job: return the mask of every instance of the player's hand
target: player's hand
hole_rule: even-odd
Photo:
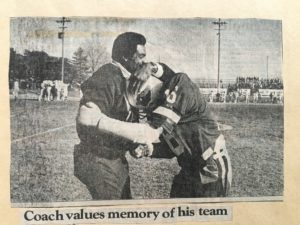
[[[137,148],[130,152],[131,155],[135,158],[150,157],[153,153],[153,144],[149,143],[150,144],[143,145],[139,145]]]
[[[132,151],[130,151],[131,156],[133,156],[135,158],[141,158],[145,156],[145,145],[140,145]]]
[[[92,102],[89,102],[84,105],[82,105],[79,109],[77,117],[77,122],[81,124],[81,125],[90,126],[96,126],[98,122],[101,118],[103,114],[102,114],[100,109],[99,108],[96,104]]]

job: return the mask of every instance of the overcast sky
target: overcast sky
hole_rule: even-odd
[[[201,18],[189,19],[131,19],[109,18],[75,17],[67,26],[65,38],[65,56],[71,58],[75,50],[90,38],[95,37],[99,38],[110,55],[113,41],[118,34],[128,31],[138,32],[144,34],[147,40],[147,59],[153,61],[160,61],[170,65],[176,72],[186,72],[191,78],[206,78],[217,79],[218,45],[217,27],[212,22],[218,20]],[[281,21],[252,19],[221,19],[228,23],[222,27],[221,36],[220,79],[233,79],[239,76],[258,76],[262,78],[267,78],[267,56],[268,58],[268,66],[269,78],[275,77],[281,78],[282,68],[282,26]],[[59,18],[11,18],[11,47],[15,48],[17,52],[23,54],[24,50],[42,50],[53,56],[61,57],[61,40],[57,38],[60,24],[56,23]]]

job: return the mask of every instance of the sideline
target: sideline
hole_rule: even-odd
[[[27,136],[21,138],[15,139],[11,141],[11,144],[17,143],[17,142],[25,140],[36,136],[43,135],[43,134],[55,132],[62,129],[69,127],[75,126],[75,123],[71,123],[73,124],[69,124],[64,126],[51,129],[50,129],[46,131],[42,132]]]

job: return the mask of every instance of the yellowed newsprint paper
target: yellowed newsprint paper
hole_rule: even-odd
[[[299,224],[299,154],[297,150],[299,131],[298,113],[299,65],[299,2],[290,0],[246,1],[126,1],[75,0],[53,1],[12,0],[0,2],[1,89],[1,161],[0,224],[162,224],[166,223],[239,224]]]

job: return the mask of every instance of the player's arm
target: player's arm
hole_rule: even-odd
[[[178,73],[173,76],[170,81],[165,84],[166,89],[165,94],[165,102],[157,107],[152,113],[150,117],[151,119],[151,124],[155,124],[155,128],[157,126],[163,127],[162,137],[167,144],[170,150],[178,157],[183,153],[192,154],[191,150],[183,136],[183,132],[180,126],[176,125],[180,122],[184,121],[186,117],[193,114],[198,111],[198,107],[196,107],[197,97],[197,93],[198,89],[191,81],[186,74]]]
[[[152,75],[158,78],[162,81],[165,82],[169,82],[175,75],[176,74],[170,67],[163,63],[152,63],[153,67],[152,71],[153,71]]]
[[[164,91],[165,96],[160,96],[161,100],[165,99],[165,102],[162,101],[160,105],[157,108],[150,112],[148,112],[148,120],[153,127],[162,127],[163,129],[162,137],[169,147],[169,148],[177,157],[181,154],[186,151],[192,153],[182,137],[181,132],[175,129],[176,125],[180,120],[182,116],[186,116],[186,115],[195,104],[195,97],[196,93],[193,91],[199,91],[197,87],[195,87],[187,76],[187,75],[182,73],[176,74],[168,67],[164,64],[158,65],[163,67],[164,71],[159,73],[161,76],[158,75],[159,67],[155,68],[158,64],[151,63],[147,63],[137,71],[134,75],[136,77],[140,80],[147,80],[149,76],[155,76],[163,81],[164,85],[165,93]],[[154,148],[155,152],[158,148]]]
[[[176,154],[170,149],[169,145],[165,142],[164,138],[160,138],[160,142],[158,143],[154,143],[150,145],[145,145],[141,144],[136,148],[131,150],[130,153],[134,158],[149,157],[149,156],[153,158],[163,158],[170,159],[176,156]]]
[[[148,62],[150,63],[146,63],[145,65],[135,72],[134,76],[138,77],[138,79],[142,80],[146,80],[149,76],[153,76],[159,79],[163,82],[167,82],[171,80],[175,75],[176,73],[169,67],[165,64],[164,63],[160,63]]]
[[[157,143],[153,144],[153,149],[151,157],[154,158],[161,158],[170,159],[174,157],[176,157],[176,153],[175,155],[173,151],[172,152],[168,144],[162,139],[163,140],[159,143]]]

